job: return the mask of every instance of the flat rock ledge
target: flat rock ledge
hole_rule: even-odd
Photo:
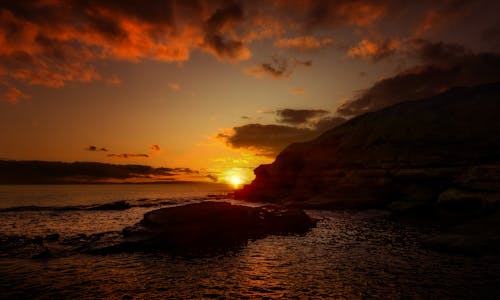
[[[236,205],[226,202],[207,201],[187,205],[160,209],[146,213],[141,221],[134,226],[126,228],[122,231],[125,241],[120,247],[131,250],[161,249],[165,250],[186,249],[194,249],[200,251],[204,249],[225,248],[243,244],[252,239],[262,238],[268,235],[275,234],[280,235],[304,233],[316,225],[316,221],[310,218],[303,210],[295,208],[287,208],[276,205],[271,205],[255,207]]]

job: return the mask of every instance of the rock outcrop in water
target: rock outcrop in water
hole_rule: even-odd
[[[201,251],[212,248],[229,247],[243,243],[250,239],[262,237],[271,234],[304,233],[315,225],[315,221],[305,214],[301,209],[287,208],[271,205],[260,207],[251,207],[231,204],[226,202],[207,201],[187,205],[160,209],[145,214],[143,220],[138,224],[123,231],[124,237],[129,248],[151,249],[193,249]]]
[[[306,207],[337,208],[374,208],[387,207],[403,211],[436,205],[444,209],[488,209],[498,206],[500,198],[500,83],[468,88],[455,88],[432,98],[403,103],[375,112],[356,117],[309,142],[289,145],[271,165],[262,165],[255,169],[256,178],[252,183],[236,193],[236,198],[257,201],[261,201]]]

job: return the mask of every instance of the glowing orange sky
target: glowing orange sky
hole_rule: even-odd
[[[445,70],[457,65],[481,64],[486,52],[497,55],[500,47],[499,5],[497,1],[423,1],[416,3],[397,1],[315,1],[311,0],[273,1],[117,1],[40,0],[36,1],[3,1],[0,5],[0,159],[68,161],[94,161],[121,164],[130,163],[195,169],[200,171],[199,179],[206,175],[223,180],[237,173],[246,181],[252,180],[252,170],[260,164],[272,162],[276,153],[288,143],[312,138],[337,122],[338,117],[345,118],[389,104],[383,101],[387,85],[400,74],[419,76],[433,67]],[[445,79],[433,91],[453,85],[474,83],[472,70]],[[476,81],[496,80],[494,72],[490,75]]]

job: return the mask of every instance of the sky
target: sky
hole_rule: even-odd
[[[0,160],[81,161],[115,164],[138,164],[187,171],[175,174],[181,179],[227,181],[236,176],[245,183],[253,179],[252,170],[260,164],[271,163],[279,152],[290,143],[307,141],[350,118],[400,102],[428,97],[454,86],[465,86],[500,81],[500,2],[459,0],[428,1],[272,0],[211,1],[153,0],[143,1],[121,0],[43,0],[9,1],[0,1]]]

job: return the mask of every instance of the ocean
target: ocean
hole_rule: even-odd
[[[414,225],[391,220],[382,211],[342,212],[315,210],[305,211],[318,221],[317,226],[305,234],[280,236],[274,235],[251,241],[235,249],[194,255],[187,253],[140,252],[99,255],[84,253],[82,246],[94,242],[105,243],[113,240],[124,228],[140,221],[144,213],[159,208],[209,200],[234,201],[225,196],[232,191],[229,186],[212,184],[100,184],[96,185],[0,185],[0,299],[197,299],[202,298],[235,299],[275,298],[334,299],[338,298],[355,299],[369,298],[382,299],[414,298],[419,299],[494,299],[500,297],[500,264],[498,258],[445,254],[429,250],[422,245],[423,238],[435,230],[432,226]],[[39,252],[47,248],[57,255],[39,257]]]

